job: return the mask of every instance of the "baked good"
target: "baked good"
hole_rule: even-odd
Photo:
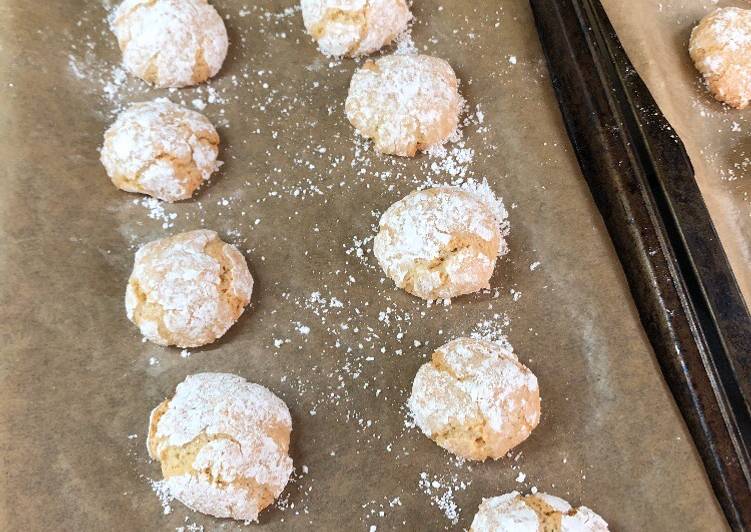
[[[106,132],[101,153],[101,160],[111,181],[122,190],[146,194],[168,202],[188,199],[222,164],[217,160],[219,143],[219,137],[211,122],[203,115],[162,98],[149,102],[135,103],[122,112]]]
[[[412,16],[405,0],[301,0],[301,8],[304,24],[308,33],[317,41],[320,51],[329,56],[355,56],[372,53],[390,43],[397,35],[405,30]]]
[[[369,60],[353,74],[345,104],[346,116],[360,135],[372,139],[376,150],[382,153],[413,157],[417,150],[425,150],[442,144],[447,141],[457,128],[463,101],[458,91],[458,81],[452,68],[445,60],[425,55],[391,55],[373,61]]]
[[[196,347],[210,343],[223,335],[235,322],[243,312],[251,297],[253,281],[243,255],[233,246],[222,241],[216,232],[209,230],[195,230],[151,242],[141,247],[136,254],[133,271],[127,285],[125,301],[128,318],[139,327],[145,338],[160,345],[173,345],[181,347]]]
[[[747,107],[751,98],[751,10],[747,9],[729,7],[717,9],[702,19],[692,32],[689,47],[691,57],[696,67],[704,77],[710,90],[716,99],[738,109]]]
[[[265,387],[249,382],[239,376],[223,373],[202,373],[189,376],[178,386],[173,397],[164,401],[151,412],[147,444],[149,455],[160,463],[167,493],[192,509],[216,517],[252,521],[257,520],[258,514],[281,494],[294,467],[288,453],[291,430],[291,416],[285,403]]]
[[[124,0],[115,11],[111,23],[111,27],[116,36],[123,55],[123,65],[130,73],[158,87],[183,87],[202,83],[219,72],[227,54],[228,38],[224,22],[213,6],[205,0]]]
[[[483,500],[472,522],[470,532],[608,532],[608,525],[600,516],[585,506],[574,508],[565,500],[543,493],[523,496],[518,492],[514,492]]]
[[[408,404],[417,426],[440,446],[462,458],[483,461],[487,458],[497,459],[502,457],[511,449],[526,440],[540,420],[540,399],[537,379],[531,371],[518,361],[515,355],[496,343],[470,338],[457,338],[440,347],[433,353],[431,362],[425,364],[417,371]]]
[[[374,254],[383,270],[399,287],[414,295],[427,300],[446,299],[488,288],[499,251],[506,246],[495,215],[482,199],[470,191],[455,187],[437,187],[414,192],[390,206],[380,219],[379,230],[373,245]]]

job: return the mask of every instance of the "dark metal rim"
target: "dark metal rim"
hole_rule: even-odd
[[[684,147],[631,64],[598,0],[530,0],[561,112],[580,165],[618,253],[644,327],[664,375],[692,435],[718,499],[732,529],[751,531],[751,318],[695,180],[692,166]]]

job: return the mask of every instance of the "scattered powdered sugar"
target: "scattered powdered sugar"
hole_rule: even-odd
[[[167,482],[163,480],[159,481],[150,480],[148,482],[162,505],[164,515],[169,515],[172,511],[171,503],[174,499],[169,490],[169,487]]]
[[[508,236],[510,232],[510,223],[508,220],[508,213],[501,197],[497,196],[490,186],[486,178],[481,181],[477,181],[473,179],[469,179],[462,184],[459,188],[470,192],[481,200],[491,211],[498,225],[499,230],[502,237]],[[509,251],[504,239],[504,243],[499,251],[500,256],[504,255]]]
[[[447,174],[451,177],[458,177],[463,178],[467,176],[469,166],[473,159],[475,150],[465,147],[463,143],[456,146],[436,145],[432,146],[428,151],[429,158],[433,159],[430,165],[430,169],[434,174],[441,175]]]
[[[482,340],[499,344],[502,348],[511,353],[515,352],[513,347],[503,331],[512,323],[506,314],[495,313],[491,318],[480,321],[470,331],[469,336],[475,339]]]
[[[177,217],[177,214],[173,212],[167,212],[164,203],[157,199],[152,197],[133,198],[132,203],[143,207],[148,210],[147,216],[154,220],[162,221],[162,228],[166,229],[174,227],[174,222]]]
[[[431,504],[439,509],[452,524],[457,525],[461,511],[454,499],[455,494],[459,491],[464,491],[471,485],[471,481],[460,481],[456,475],[446,477],[446,476],[429,475],[427,472],[421,472],[418,482],[419,488],[430,498]]]
[[[412,38],[411,31],[412,30],[408,29],[398,35],[395,41],[396,43],[396,49],[394,52],[395,54],[406,55],[415,55],[419,53],[419,51],[416,46]]]
[[[176,532],[204,532],[204,526],[197,523],[188,523],[184,526],[176,527]],[[186,515],[186,521],[189,519]]]

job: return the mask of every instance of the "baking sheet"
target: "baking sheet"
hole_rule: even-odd
[[[661,109],[681,138],[694,165],[697,181],[747,303],[751,305],[751,182],[751,109],[734,110],[717,102],[706,89],[688,54],[688,44],[691,31],[702,17],[719,7],[733,7],[751,8],[748,0],[670,0],[659,2],[648,0],[601,0],[628,55]]]
[[[169,530],[184,527],[234,531],[243,525],[195,514],[174,501],[167,514],[149,484],[159,477],[158,465],[148,461],[145,444],[148,413],[188,375],[200,371],[230,371],[265,385],[285,399],[293,415],[292,455],[298,470],[280,502],[263,513],[258,528],[270,530],[431,530],[468,528],[481,498],[534,487],[595,508],[618,530],[720,530],[726,527],[696,452],[655,363],[606,232],[568,144],[526,2],[415,2],[413,40],[420,50],[448,59],[458,72],[469,108],[463,143],[447,156],[404,160],[376,156],[355,135],[343,115],[343,102],[355,62],[323,59],[305,35],[293,2],[214,2],[226,20],[232,45],[225,68],[209,86],[179,91],[154,91],[118,71],[119,52],[105,22],[108,3],[68,0],[37,6],[18,0],[0,2],[0,120],[3,187],[0,196],[0,406],[0,446],[5,475],[0,487],[0,528],[8,530]],[[510,253],[498,263],[490,293],[458,298],[449,306],[429,306],[395,289],[382,275],[371,256],[370,241],[380,213],[418,185],[486,177],[510,209]],[[410,426],[404,407],[415,371],[436,347],[454,337],[473,333],[510,341],[521,360],[537,373],[543,397],[542,423],[509,459],[483,464],[459,463]],[[219,343],[187,352],[144,343],[123,312],[123,293],[136,247],[157,237],[199,227],[214,228],[245,251],[256,283],[252,306]],[[97,160],[102,134],[122,105],[159,95],[200,108],[219,126],[224,167],[193,201],[164,206],[114,189]]]

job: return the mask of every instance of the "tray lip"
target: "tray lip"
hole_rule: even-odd
[[[747,361],[751,348],[751,317],[696,183],[688,154],[629,60],[599,0],[529,0],[568,135],[619,256],[644,327],[667,382],[697,446],[715,492],[730,526],[736,530],[751,530],[751,373]],[[614,160],[612,150],[623,157]]]

